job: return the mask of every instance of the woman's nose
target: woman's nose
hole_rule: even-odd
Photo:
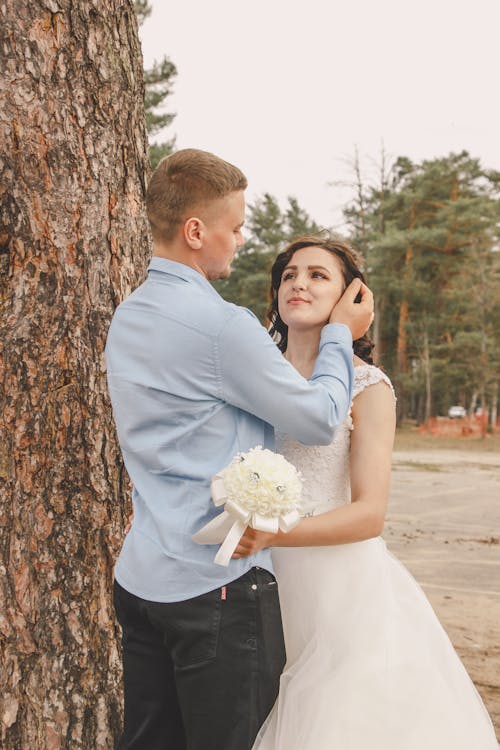
[[[306,285],[305,279],[301,276],[296,276],[292,284],[292,288],[295,290],[301,289],[305,289]]]

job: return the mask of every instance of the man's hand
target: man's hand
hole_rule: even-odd
[[[346,325],[350,328],[352,334],[353,340],[360,338],[367,331],[373,320],[374,314],[374,304],[373,295],[369,288],[358,278],[355,278],[346,289],[343,295],[333,309],[330,318],[330,323],[342,323]],[[359,293],[362,300],[358,303],[353,302]]]
[[[246,530],[241,538],[231,558],[243,558],[255,554],[263,548],[273,546],[273,542],[277,536],[276,534],[255,530],[248,526]]]

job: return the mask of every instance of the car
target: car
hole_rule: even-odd
[[[463,406],[459,405],[452,405],[448,410],[448,418],[462,418],[467,415],[467,411]]]

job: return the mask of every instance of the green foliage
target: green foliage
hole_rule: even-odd
[[[171,95],[174,80],[177,74],[177,69],[168,57],[164,56],[160,62],[155,62],[152,68],[144,71],[146,124],[148,133],[150,137],[150,162],[153,170],[161,159],[171,153],[175,148],[175,137],[158,143],[151,139],[164,129],[170,125],[175,117],[175,114],[161,111],[166,98]],[[139,26],[151,15],[152,9],[148,0],[135,0],[135,8],[138,19]]]
[[[139,26],[151,15],[152,9],[149,4],[148,0],[135,0],[134,4],[136,13],[138,20]]]
[[[144,71],[145,90],[145,103],[147,127],[149,135],[155,135],[163,128],[169,125],[176,115],[169,113],[159,113],[155,111],[172,92],[172,80],[175,76],[177,72],[174,64],[165,56],[160,63],[155,63],[152,68]]]
[[[164,142],[159,144],[155,143],[150,143],[149,148],[149,158],[151,169],[154,170],[159,163],[163,158],[171,153],[175,150],[175,139],[171,139],[170,141]]]
[[[345,216],[351,227],[354,242],[363,247],[369,261],[369,282],[377,297],[379,334],[377,343],[381,361],[391,374],[399,389],[399,417],[412,416],[423,420],[433,413],[445,413],[450,403],[492,403],[497,386],[500,282],[498,273],[500,212],[498,174],[482,168],[479,162],[464,152],[416,164],[405,158],[397,159],[382,185],[364,185],[346,209]]]

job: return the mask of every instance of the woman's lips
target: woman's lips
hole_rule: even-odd
[[[288,300],[288,304],[293,304],[308,303],[307,301],[301,298],[292,298]]]

